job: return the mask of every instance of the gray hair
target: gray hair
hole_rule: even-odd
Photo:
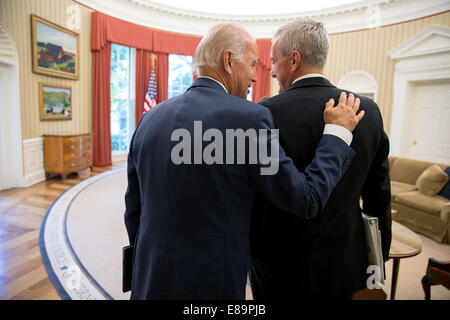
[[[279,28],[276,32],[273,38],[273,44],[278,39],[278,50],[285,56],[289,56],[295,49],[300,53],[305,64],[322,68],[325,66],[329,50],[329,44],[328,35],[323,23],[315,21],[311,19],[300,19],[291,22]]]
[[[235,59],[240,60],[243,58],[244,51],[247,43],[256,41],[244,28],[231,24],[220,24],[211,28],[205,36],[201,40],[196,50],[194,58],[194,70],[198,71],[198,67],[203,66],[214,68],[219,68],[221,61],[222,55],[225,50],[231,50],[232,53]]]

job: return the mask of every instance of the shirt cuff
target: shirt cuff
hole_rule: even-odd
[[[323,135],[328,134],[337,136],[350,146],[351,142],[352,142],[353,136],[351,132],[347,129],[341,126],[332,124],[326,124],[324,130]]]

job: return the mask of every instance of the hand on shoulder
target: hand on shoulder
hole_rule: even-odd
[[[365,112],[363,110],[356,114],[359,108],[360,102],[360,98],[355,98],[351,92],[347,98],[347,93],[342,92],[339,99],[338,104],[335,108],[334,105],[334,99],[330,99],[327,103],[324,112],[324,118],[325,124],[332,124],[341,126],[349,130],[349,131],[353,131],[359,122],[363,117]]]

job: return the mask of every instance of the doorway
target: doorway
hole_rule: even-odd
[[[450,86],[450,28],[446,26],[430,25],[390,51],[388,56],[395,61],[395,68],[393,92],[392,114],[390,128],[390,155],[445,164],[450,164],[450,112],[449,108]]]
[[[407,91],[407,101],[405,109],[401,142],[400,149],[400,156],[403,157],[446,164],[450,164],[450,79],[443,79],[438,81],[424,81],[410,82]]]
[[[18,58],[16,48],[12,37],[4,25],[0,21],[0,121],[0,190],[8,189],[23,186],[22,141],[21,134],[19,83]]]

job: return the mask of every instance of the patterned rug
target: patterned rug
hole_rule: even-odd
[[[121,290],[121,248],[129,244],[123,220],[124,206],[124,196],[126,188],[126,167],[120,167],[113,170],[96,175],[80,182],[61,194],[47,211],[41,225],[39,237],[39,244],[43,261],[50,278],[62,299],[85,300],[129,299],[129,293],[123,294]]]
[[[127,185],[126,167],[124,166],[94,176],[80,182],[61,194],[48,210],[41,224],[39,242],[42,258],[50,278],[62,299],[87,300],[106,300],[110,299],[129,300],[130,294],[121,292],[122,266],[122,247],[128,245],[128,239],[124,223],[124,197]],[[401,261],[397,285],[396,300],[422,300],[424,296],[420,281],[425,273],[428,258],[433,257],[440,260],[450,260],[450,245],[440,244],[419,234],[423,247],[419,255]],[[450,291],[441,286],[432,286],[431,291],[432,299],[450,300]],[[386,264],[387,283],[381,287],[389,296],[392,276],[392,258]],[[247,284],[246,299],[252,299],[251,289]]]

